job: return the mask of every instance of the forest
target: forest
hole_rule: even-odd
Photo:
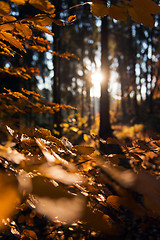
[[[94,0],[90,1],[70,0],[0,0],[0,7],[0,239],[7,240],[85,240],[89,239],[102,240],[111,239],[138,240],[152,240],[160,239],[160,85],[160,0]]]

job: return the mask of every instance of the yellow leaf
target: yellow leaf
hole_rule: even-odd
[[[26,0],[11,0],[9,1],[13,2],[18,5],[24,5],[26,2]]]
[[[71,15],[68,19],[69,24],[70,23],[74,22],[77,18],[76,15]]]
[[[6,15],[2,17],[2,19],[4,23],[14,21],[18,20],[14,17],[9,15]]]
[[[94,1],[94,2],[91,6],[91,11],[94,16],[99,17],[103,17],[109,14],[109,8],[104,4],[102,0],[96,0],[98,1]]]
[[[9,15],[10,13],[10,9],[11,11],[9,4],[3,1],[0,1],[0,15]]]
[[[111,5],[110,10],[109,8],[109,13],[110,17],[118,20],[126,21],[127,19],[127,8],[124,6],[119,6]]]
[[[51,4],[48,0],[30,0],[29,3],[34,6],[34,7],[46,12],[49,12],[47,13],[53,14],[55,11],[55,6]]]
[[[0,38],[8,42],[12,45],[19,49],[20,50],[26,52],[26,51],[20,41],[11,34],[7,32],[3,31],[0,31]]]
[[[23,24],[15,23],[16,30],[17,30],[22,37],[29,38],[32,36],[32,31],[27,24]]]

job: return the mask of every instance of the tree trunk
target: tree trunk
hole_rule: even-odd
[[[53,59],[54,72],[53,83],[53,99],[54,103],[61,104],[61,99],[60,82],[60,58],[56,56],[54,56]],[[53,51],[58,52],[60,51],[60,30],[58,25],[54,24],[52,26],[52,31],[54,32],[53,47]],[[62,119],[61,110],[54,114],[54,122],[56,131],[58,131],[61,137],[61,134],[62,130],[60,125],[62,121]],[[60,0],[55,2],[56,12],[59,12],[61,8],[61,2]],[[56,17],[59,18],[59,14],[57,14]]]
[[[108,43],[109,37],[108,24],[108,17],[104,17],[102,20],[101,33],[101,70],[103,75],[103,79],[101,82],[101,88],[100,107],[100,121],[99,136],[104,139],[108,139],[106,138],[112,136],[112,131],[110,121],[110,116],[109,111],[110,107],[109,94],[108,88],[109,80],[110,73],[108,55],[109,57],[109,48]]]

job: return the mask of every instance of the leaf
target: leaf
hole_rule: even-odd
[[[146,9],[138,9],[136,10],[132,8],[129,8],[128,11],[131,17],[135,22],[139,24],[143,24],[144,26],[153,27],[154,25],[154,18],[146,11],[144,10]]]
[[[7,31],[12,31],[15,27],[15,25],[10,23],[11,24],[4,24],[0,25],[0,30]]]
[[[3,31],[0,31],[0,38],[8,42],[12,45],[19,49],[20,50],[26,52],[26,51],[20,41],[11,34],[7,32]]]
[[[154,0],[144,0],[138,1],[140,0],[131,0],[130,3],[133,7],[135,10],[136,12],[139,9],[143,10],[142,9],[150,14],[159,14],[160,12],[160,6],[153,1]]]
[[[42,26],[36,25],[34,25],[34,28],[42,32],[48,33],[49,34],[53,36],[54,36],[54,33],[47,28]]]
[[[125,21],[127,20],[127,15],[128,17],[127,12],[127,8],[124,6],[119,6],[111,5],[111,7],[109,9],[109,13],[110,17],[115,19]]]
[[[31,230],[25,229],[24,229],[21,235],[21,239],[23,240],[27,239],[38,240],[38,238],[35,232]]]
[[[121,198],[119,196],[111,195],[107,198],[107,204],[113,208],[117,210],[121,209],[120,208]]]
[[[22,20],[23,22],[27,22],[25,21],[31,22],[35,25],[44,26],[50,26],[52,24],[53,20],[54,19],[52,19],[48,16],[45,14],[38,14],[33,17]]]
[[[153,14],[159,14],[160,12],[160,8],[156,3],[151,0],[142,0],[140,1],[136,0],[132,0],[130,3],[132,7],[130,7],[129,6],[128,11],[130,15],[134,21],[140,24],[142,23],[145,26],[153,27],[154,25],[154,18],[150,15]]]
[[[9,1],[13,2],[18,5],[24,5],[26,2],[26,0],[11,0]]]
[[[92,154],[95,150],[93,147],[89,146],[76,145],[78,146],[74,146],[71,150],[73,152],[79,155],[88,155]]]
[[[15,23],[15,25],[16,29],[22,37],[27,38],[29,39],[32,35],[32,31],[27,24],[23,24]]]
[[[159,206],[160,198],[160,183],[159,179],[156,178],[156,176],[150,174],[150,173],[143,171],[142,171],[137,175],[137,179],[135,187],[134,185],[134,190],[143,195],[144,203],[145,207],[150,210],[152,211],[155,216],[160,216],[160,204]]]
[[[104,3],[102,0],[95,0],[93,4],[91,6],[91,11],[93,15],[94,16],[99,17],[103,17],[109,14],[109,9]]]
[[[58,19],[54,19],[52,20],[54,24],[55,23],[57,25],[61,26],[65,26],[65,24],[62,20]]]
[[[68,22],[71,23],[75,21],[77,19],[76,15],[72,15],[68,17]]]
[[[0,1],[0,15],[9,15],[11,10],[10,7],[11,6],[7,3],[3,1]]]
[[[18,190],[18,186],[16,180],[16,178],[12,176],[10,176],[1,172],[0,173],[0,183],[1,181],[0,190],[0,228],[1,230],[4,226],[2,222],[3,219],[10,218],[15,212],[16,206],[19,204],[20,200]]]
[[[54,14],[55,10],[55,6],[52,4],[47,0],[29,0],[29,3],[35,7],[36,8],[40,9],[42,11],[49,12],[47,13]]]

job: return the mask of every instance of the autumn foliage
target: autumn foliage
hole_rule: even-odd
[[[160,210],[160,183],[159,179],[160,147],[159,136],[155,135],[146,136],[129,139],[127,142],[125,138],[118,140],[116,138],[100,139],[98,135],[94,135],[90,132],[85,135],[83,144],[73,145],[65,136],[59,139],[48,129],[39,127],[33,128],[27,128],[20,125],[19,116],[24,116],[31,112],[35,114],[48,113],[53,114],[58,110],[74,109],[69,105],[51,103],[35,92],[22,89],[20,93],[5,89],[0,95],[0,167],[0,228],[2,237],[6,236],[21,239],[62,239],[70,237],[77,239],[86,239],[108,237],[124,237],[127,232],[129,240],[129,226],[136,223],[132,220],[139,221],[144,232],[149,225],[156,227],[156,220],[159,224]],[[45,33],[55,36],[49,27],[53,23],[63,26],[66,24],[56,17],[56,8],[47,0],[12,0],[11,2],[20,5],[30,4],[42,13],[22,19],[18,19],[10,14],[11,10],[10,4],[4,1],[0,1],[0,54],[13,58],[18,53],[21,57],[29,48],[41,52],[49,51],[54,55],[68,59],[72,57],[78,60],[77,56],[68,52],[62,53],[50,51],[50,42],[42,37],[37,36],[37,32]],[[160,13],[159,6],[150,0],[137,1],[139,0],[124,1],[118,6],[112,5],[108,7],[100,0],[96,1],[84,3],[91,5],[91,11],[94,16],[101,17],[108,15],[113,18],[125,21],[129,16],[138,23],[153,27],[154,23],[152,14]],[[11,67],[0,68],[0,72],[7,75],[18,76],[28,80],[32,75],[37,75],[41,73],[38,68]],[[122,149],[122,154],[113,154],[105,155],[99,151],[97,146],[100,142],[107,145],[116,144]],[[68,19],[69,24],[76,22],[76,15],[71,15]],[[84,143],[90,139],[90,145]]]

